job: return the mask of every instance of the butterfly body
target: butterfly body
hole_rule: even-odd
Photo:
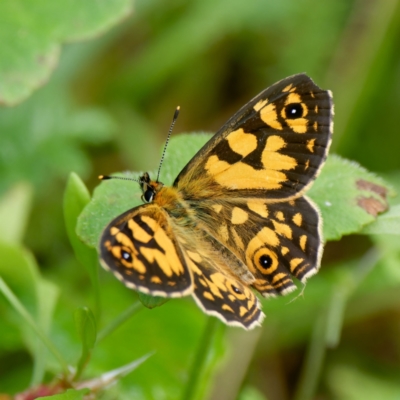
[[[304,194],[316,176],[326,157],[331,137],[333,108],[330,93],[319,88],[306,75],[300,74],[281,81],[262,92],[236,113],[192,159],[176,178],[173,186],[168,187],[157,181],[152,181],[147,173],[139,179],[145,204],[128,211],[115,219],[104,230],[100,243],[101,263],[128,286],[149,294],[170,297],[178,297],[192,294],[198,305],[208,314],[216,316],[228,324],[250,329],[260,324],[264,316],[252,287],[265,296],[285,294],[295,289],[293,277],[304,281],[318,269],[322,252],[321,235],[321,220],[317,208]]]

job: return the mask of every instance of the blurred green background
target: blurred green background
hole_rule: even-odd
[[[215,131],[237,110],[253,96],[279,79],[304,71],[322,88],[333,90],[336,116],[332,152],[356,161],[386,179],[398,192],[400,188],[400,150],[399,127],[400,89],[400,0],[290,0],[277,2],[270,0],[168,0],[113,0],[53,2],[49,0],[8,0],[0,4],[0,160],[0,274],[25,306],[35,316],[68,363],[75,366],[80,355],[80,342],[73,317],[77,307],[87,306],[99,314],[89,274],[75,256],[68,239],[63,214],[63,196],[69,173],[75,171],[91,190],[98,184],[97,176],[123,170],[140,171],[157,168],[161,150],[176,105],[182,108],[174,132]],[[249,333],[209,322],[190,298],[174,300],[154,309],[142,309],[97,344],[81,379],[89,379],[154,352],[146,362],[98,397],[108,399],[157,399],[197,398],[255,400],[318,399],[400,399],[400,239],[398,235],[352,235],[327,244],[320,273],[311,279],[302,296],[263,301],[266,318],[262,328]],[[5,299],[0,295],[0,393],[15,394],[42,381],[49,382],[61,369],[56,360],[38,344],[36,337]],[[101,314],[97,324],[100,331],[138,300],[137,294],[127,289],[110,274],[99,271]],[[203,349],[207,359],[198,359]]]

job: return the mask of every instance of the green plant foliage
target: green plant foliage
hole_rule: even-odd
[[[32,189],[29,183],[19,183],[6,192],[0,200],[0,219],[2,223],[0,227],[0,240],[9,243],[14,243],[16,244],[21,243],[27,222],[32,202]]]
[[[267,400],[258,390],[253,387],[252,387],[246,386],[248,387],[243,388],[238,398],[238,400]]]
[[[398,204],[393,206],[384,214],[375,221],[369,225],[365,227],[362,231],[362,233],[369,234],[389,234],[400,235],[400,205]]]
[[[96,340],[97,333],[96,324],[95,318],[91,310],[86,307],[79,307],[75,312],[75,321],[77,329],[82,345],[82,351],[81,356],[78,363],[77,371],[75,375],[74,379],[77,380],[81,374],[90,357],[90,355],[94,347]]]
[[[64,393],[51,396],[40,397],[36,398],[39,400],[43,399],[47,400],[51,399],[56,400],[83,400],[85,399],[85,395],[89,394],[91,392],[87,389],[83,389],[77,390],[73,389],[69,389]]]
[[[143,293],[138,293],[138,297],[142,304],[151,309],[155,307],[160,306],[166,302],[169,301],[167,300],[169,299],[156,296],[153,296],[147,295]]]
[[[65,373],[67,369],[67,365],[58,351],[51,342],[46,335],[49,330],[58,294],[58,288],[53,284],[42,279],[33,260],[17,248],[6,245],[1,248],[4,258],[0,267],[1,274],[0,283],[1,285],[0,290],[13,310],[18,316],[14,322],[15,315],[10,314],[9,318],[14,327],[23,338],[27,347],[32,355],[34,362],[34,368],[31,383],[36,384],[42,381],[46,368],[45,356],[43,344],[52,352],[54,357],[59,361],[61,367]],[[16,268],[21,271],[24,277],[17,279],[14,277]],[[7,333],[8,324],[6,319],[5,324]],[[11,282],[10,286],[5,282]],[[32,331],[38,336],[32,335]],[[25,281],[29,278],[29,282]]]
[[[98,314],[100,308],[100,303],[98,273],[98,261],[97,252],[85,245],[79,238],[76,233],[76,225],[78,217],[86,205],[90,200],[90,195],[85,185],[75,173],[71,173],[64,193],[64,217],[67,234],[70,242],[74,250],[75,255],[82,265],[87,271],[91,279],[92,286],[95,294],[95,306]]]
[[[395,399],[400,390],[400,386],[398,380],[394,377],[386,376],[383,374],[380,376],[373,375],[360,366],[352,365],[338,365],[328,372],[328,384],[331,386],[332,392],[336,394],[337,398],[343,398],[351,400],[372,400],[377,398],[388,399]],[[343,384],[338,386],[334,383],[340,380]]]
[[[375,185],[385,192],[389,191],[388,186],[382,179],[367,171],[355,162],[351,162],[336,156],[330,156],[327,161],[320,175],[311,189],[308,194],[318,205],[322,213],[324,224],[324,236],[325,240],[338,240],[344,235],[359,232],[362,227],[376,220],[376,215],[371,214],[362,201],[364,199],[372,199],[378,203],[382,210],[386,210],[387,206],[386,197],[382,198],[382,196],[369,188],[371,184]]]
[[[55,177],[63,177],[70,172],[70,165],[79,173],[86,175],[89,161],[81,148],[82,144],[102,143],[108,139],[114,127],[112,119],[100,110],[95,108],[74,111],[66,92],[58,93],[56,86],[48,86],[35,94],[31,99],[15,108],[0,110],[1,147],[0,156],[0,172],[3,178],[0,184],[0,190],[4,191],[11,183],[26,180],[41,189]]]
[[[91,0],[83,2],[69,0],[58,3],[48,1],[34,2],[27,0],[16,3],[11,0],[1,2],[0,11],[2,28],[0,38],[1,45],[0,50],[1,54],[0,73],[1,80],[0,87],[0,103],[4,104],[13,105],[21,101],[30,95],[34,89],[43,84],[57,65],[60,54],[60,47],[62,43],[90,38],[108,29],[131,11],[132,4],[131,0],[117,0],[112,2]]]
[[[398,394],[399,352],[400,229],[399,200],[395,194],[400,192],[399,137],[398,133],[400,1],[378,2],[295,0],[195,0],[191,1],[105,0],[65,1],[43,0],[0,1],[0,104],[0,115],[0,398],[28,397],[53,393],[53,399],[172,399],[311,400],[316,398],[355,399],[390,398]],[[296,292],[281,298],[261,300],[266,317],[262,328],[249,332],[224,326],[219,320],[205,316],[190,297],[167,300],[133,292],[99,266],[97,248],[102,229],[117,215],[141,204],[139,184],[115,180],[98,182],[99,173],[137,178],[144,169],[155,177],[172,114],[179,103],[181,109],[160,175],[161,182],[171,186],[179,171],[212,135],[202,131],[216,131],[231,115],[256,94],[279,79],[304,71],[321,87],[332,90],[335,107],[335,131],[330,154],[321,173],[307,194],[320,208],[324,223],[325,250],[320,271]]]

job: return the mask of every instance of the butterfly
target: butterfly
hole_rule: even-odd
[[[331,140],[333,124],[333,105],[330,91],[322,90],[306,74],[298,74],[279,81],[252,99],[227,121],[217,133],[202,147],[177,176],[172,186],[168,187],[144,173],[139,179],[144,204],[127,211],[110,222],[101,235],[99,252],[102,266],[113,272],[126,286],[147,294],[172,298],[192,295],[199,307],[207,314],[217,317],[228,325],[251,329],[260,324],[264,317],[260,302],[253,289],[266,297],[286,294],[296,289],[293,277],[303,282],[318,271],[322,254],[321,217],[316,205],[304,195],[318,174],[326,159]]]

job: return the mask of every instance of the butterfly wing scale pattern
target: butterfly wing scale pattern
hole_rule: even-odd
[[[331,142],[333,106],[330,91],[321,90],[307,75],[302,74],[284,79],[262,92],[236,113],[196,155],[181,172],[176,179],[174,185],[184,192],[188,198],[192,198],[192,190],[196,190],[196,200],[210,199],[210,191],[220,198],[241,198],[260,197],[272,199],[289,199],[301,195],[313,181],[324,162]]]
[[[168,220],[168,215],[158,206],[151,204],[147,204],[135,208],[126,212],[115,219],[107,226],[102,235],[100,243],[101,264],[107,269],[112,271],[126,286],[155,296],[180,297],[192,292],[192,277]]]
[[[304,283],[310,275],[317,273],[322,252],[321,233],[321,221],[318,210],[308,198],[302,196],[296,199],[277,203],[262,199],[252,199],[245,202],[235,202],[215,203],[208,201],[208,210],[202,209],[199,216],[202,228],[232,252],[254,276],[255,280],[250,284],[265,296],[271,296],[288,293],[296,288],[292,278],[295,277]],[[219,220],[219,224],[214,224],[215,220]]]
[[[236,277],[229,273],[227,265],[224,265],[223,259],[213,256],[213,252],[199,251],[193,250],[184,250],[186,261],[192,273],[194,285],[194,290],[192,295],[199,307],[207,314],[215,316],[222,320],[225,323],[232,326],[239,326],[249,329],[261,324],[264,316],[261,310],[261,306],[259,301],[251,289]]]
[[[260,324],[264,317],[260,303],[251,288],[266,296],[285,294],[296,288],[293,277],[303,282],[318,270],[322,253],[321,220],[318,209],[304,194],[318,174],[326,158],[330,145],[333,126],[333,106],[330,92],[320,89],[306,74],[299,74],[282,80],[263,91],[233,115],[213,137],[182,170],[171,188],[163,188],[154,195],[153,202],[130,210],[113,220],[105,229],[100,240],[101,265],[113,272],[126,286],[153,295],[168,297],[179,297],[191,294],[203,312],[217,317],[227,324],[250,329]],[[149,186],[162,187],[158,182],[147,182]]]

